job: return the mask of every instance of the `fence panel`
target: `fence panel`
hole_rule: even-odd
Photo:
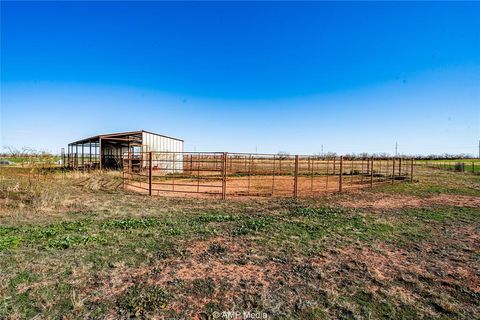
[[[146,152],[148,153],[125,154],[123,158],[123,173],[125,189],[134,191],[147,192],[152,195],[211,196],[220,198],[237,197],[313,197],[322,194],[373,186],[382,183],[393,183],[404,180],[412,182],[413,170],[413,160],[386,158],[381,159],[352,157],[326,157],[307,155],[284,155],[207,152]]]

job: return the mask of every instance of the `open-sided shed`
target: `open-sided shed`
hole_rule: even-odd
[[[162,152],[175,154],[183,152],[183,140],[142,130],[136,131],[106,134],[99,135],[79,140],[68,144],[68,149],[63,159],[64,163],[67,167],[78,169],[92,168],[112,168],[123,168],[122,158],[128,155],[141,159],[145,154],[151,151],[156,152]]]

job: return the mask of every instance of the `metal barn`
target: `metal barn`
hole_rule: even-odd
[[[123,167],[122,159],[126,158],[133,159],[138,159],[140,164],[144,164],[147,156],[150,151],[158,153],[153,161],[155,166],[168,166],[171,162],[174,173],[183,170],[182,152],[184,144],[183,140],[142,130],[138,131],[104,134],[82,139],[68,144],[67,152],[63,156],[63,162],[68,168],[83,169],[92,169],[96,168],[103,169],[118,169]]]

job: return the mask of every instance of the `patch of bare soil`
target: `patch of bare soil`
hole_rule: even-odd
[[[432,282],[454,284],[466,283],[466,287],[473,292],[480,293],[480,277],[479,270],[473,265],[458,263],[462,259],[461,255],[456,256],[452,255],[443,259],[430,259],[438,255],[446,255],[447,253],[436,247],[426,245],[421,248],[417,247],[410,250],[395,248],[382,244],[378,244],[373,248],[368,247],[356,248],[346,248],[341,251],[340,255],[352,263],[362,265],[365,271],[373,278],[381,282],[392,281],[405,274],[414,274],[417,279],[420,278],[430,279]]]
[[[260,197],[292,197],[294,190],[294,182],[293,177],[287,176],[254,176],[248,177],[229,177],[226,182],[226,194],[227,198],[240,198],[245,197],[249,198]],[[152,187],[152,195],[196,198],[215,197],[219,198],[222,194],[222,179],[216,179],[200,180],[184,179],[172,179],[164,180],[160,183],[154,183]],[[306,176],[302,176],[298,178],[298,184],[297,189],[299,197],[309,197],[333,193],[338,191],[338,177]],[[148,181],[126,181],[124,188],[129,191],[144,193],[148,193],[149,188]],[[356,190],[367,186],[366,180],[355,178],[350,178],[345,181],[343,186],[344,190]]]
[[[480,197],[462,195],[444,194],[434,196],[426,198],[422,198],[409,196],[393,196],[385,194],[379,194],[378,198],[372,199],[356,199],[340,200],[339,204],[342,206],[352,208],[366,208],[382,210],[397,209],[413,207],[422,207],[435,205],[436,206],[441,205],[459,207],[476,207],[480,208]]]
[[[478,249],[478,232],[473,228],[458,231],[465,235],[447,248],[435,243],[425,243],[404,249],[381,243],[366,246],[354,245],[328,251],[314,256],[275,258],[247,241],[227,238],[217,238],[205,241],[194,241],[184,244],[185,251],[170,258],[156,260],[147,266],[136,268],[117,266],[94,290],[98,300],[116,301],[131,287],[139,283],[150,286],[165,288],[173,297],[162,312],[188,318],[198,317],[213,303],[227,311],[234,306],[242,311],[260,308],[268,311],[273,318],[285,316],[285,310],[296,310],[302,302],[318,304],[318,294],[324,295],[328,305],[344,294],[365,290],[373,295],[388,295],[393,301],[414,306],[424,297],[432,295],[442,303],[444,295],[456,296],[462,291],[459,302],[469,307],[480,294],[480,271],[471,260],[470,255],[451,249],[455,247],[462,246],[472,252]],[[429,307],[422,312],[430,316],[438,315],[438,310]],[[84,290],[85,298],[93,302],[90,290]],[[111,309],[111,316],[115,317],[116,309]]]
[[[109,300],[114,301],[124,293],[131,286],[140,283],[168,289],[175,297],[168,306],[168,310],[177,314],[188,314],[188,317],[192,317],[205,310],[209,302],[216,301],[226,305],[235,305],[234,301],[242,297],[238,290],[254,294],[267,295],[270,287],[276,284],[281,277],[280,268],[286,268],[285,264],[264,260],[264,256],[254,250],[245,242],[240,243],[232,239],[216,238],[208,241],[196,241],[185,244],[186,250],[179,256],[159,260],[145,267],[134,269],[123,266],[117,266],[115,272],[105,281],[97,292],[95,300]]]

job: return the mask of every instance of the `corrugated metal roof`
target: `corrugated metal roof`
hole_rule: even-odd
[[[138,131],[123,132],[115,133],[103,134],[90,137],[79,140],[69,143],[70,144],[77,144],[81,143],[97,141],[101,138],[106,138],[112,136],[122,136],[129,135],[142,134],[143,132],[159,136],[170,139],[181,141],[183,142],[184,140],[164,135],[159,134],[152,132],[144,130],[140,130]]]

